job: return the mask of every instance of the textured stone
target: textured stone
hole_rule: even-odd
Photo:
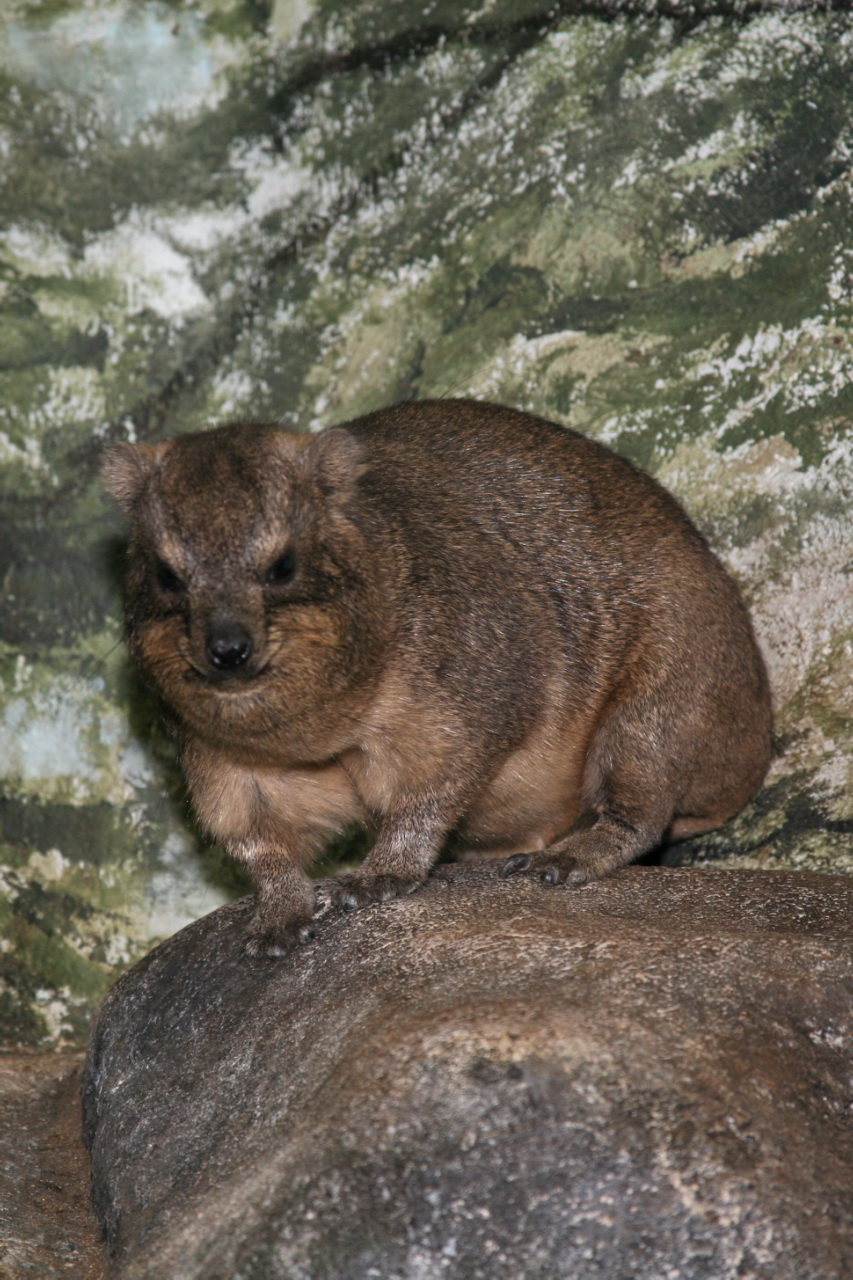
[[[100,1234],[90,1206],[87,1160],[80,1133],[80,1072],[82,1053],[0,1054],[0,1277],[4,1280],[104,1280],[104,1258]]]
[[[250,960],[240,951],[250,900],[226,906],[164,943],[116,985],[99,1018],[90,1050],[85,1101],[97,1207],[109,1233],[120,1280],[368,1280],[479,1280],[627,1277],[637,1280],[841,1280],[853,1271],[851,1084],[853,879],[806,874],[633,867],[579,891],[497,879],[494,866],[443,867],[425,890],[409,898],[322,922],[317,943],[284,962]]]
[[[0,19],[0,199],[5,213],[0,276],[0,765],[5,780],[0,807],[0,1031],[11,1044],[79,1044],[110,979],[160,938],[246,887],[196,838],[157,711],[129,675],[118,624],[121,529],[101,496],[96,470],[104,442],[190,430],[217,418],[249,414],[308,430],[405,397],[472,393],[545,414],[595,435],[649,468],[678,493],[745,588],[776,691],[780,752],[764,791],[734,824],[672,852],[681,861],[834,870],[853,869],[853,578],[850,558],[853,223],[853,19],[834,4],[513,0],[275,0],[207,0],[178,8],[152,0],[8,2]]]

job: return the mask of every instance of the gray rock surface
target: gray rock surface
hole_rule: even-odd
[[[548,889],[529,879],[500,883],[492,866],[442,867],[423,891],[407,899],[322,921],[317,943],[284,962],[250,960],[240,952],[250,901],[225,906],[162,944],[116,985],[99,1016],[89,1056],[86,1103],[96,1199],[123,1280],[519,1280],[593,1280],[840,1280],[853,1274],[853,1084],[853,880],[816,874],[634,867],[582,890]]]

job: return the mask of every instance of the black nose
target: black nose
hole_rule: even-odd
[[[249,661],[253,651],[252,637],[248,630],[242,623],[228,621],[215,624],[210,629],[207,640],[207,653],[212,666],[223,672],[234,671],[243,666]]]

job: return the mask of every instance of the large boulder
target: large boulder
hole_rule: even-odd
[[[634,1280],[840,1280],[853,1274],[851,1082],[853,879],[812,874],[633,867],[578,891],[528,879],[501,882],[490,865],[440,868],[423,891],[403,900],[323,920],[316,943],[282,961],[252,960],[241,951],[251,901],[231,903],[173,936],[117,983],[99,1016],[88,1057],[86,1111],[96,1202],[122,1280],[544,1280],[630,1277]]]

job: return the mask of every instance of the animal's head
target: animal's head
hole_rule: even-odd
[[[107,488],[130,518],[132,526],[126,598],[127,633],[132,652],[144,672],[186,724],[207,736],[251,740],[299,715],[355,683],[376,644],[377,609],[364,533],[354,518],[364,463],[360,443],[343,428],[313,436],[297,435],[276,427],[238,423],[152,445],[119,444],[108,453],[103,470]]]

